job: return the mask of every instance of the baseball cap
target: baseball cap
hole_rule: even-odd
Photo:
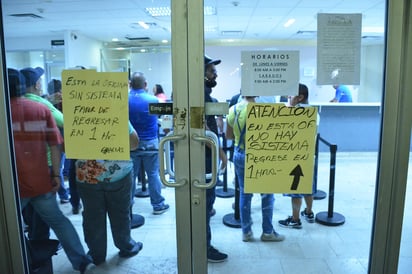
[[[34,86],[36,83],[44,73],[44,69],[40,67],[33,68],[29,67],[28,67],[20,70],[20,71],[24,76],[26,80],[26,86],[29,87]]]
[[[205,66],[211,64],[217,65],[221,63],[221,60],[214,60],[209,57],[206,54],[204,57],[204,64]]]
[[[18,70],[12,68],[8,68],[7,70],[8,74],[8,80],[10,95],[10,97],[19,97],[25,94],[26,89],[25,78]]]

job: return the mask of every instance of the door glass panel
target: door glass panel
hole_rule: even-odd
[[[172,91],[171,34],[170,1],[151,1],[144,3],[123,0],[119,2],[101,1],[96,5],[97,1],[67,2],[45,2],[36,7],[34,3],[19,3],[12,1],[2,1],[2,5],[6,46],[6,66],[18,69],[26,67],[42,67],[45,71],[41,79],[43,94],[46,99],[48,83],[51,79],[62,80],[62,70],[77,67],[82,67],[100,72],[143,72],[147,82],[147,93],[154,97],[154,86],[161,85],[163,89],[162,101],[170,101]],[[143,160],[146,172],[140,172],[135,182],[136,190],[133,194],[131,238],[143,243],[143,248],[136,257],[126,259],[122,258],[132,254],[119,253],[119,235],[112,235],[111,229],[120,224],[115,221],[110,225],[110,215],[107,219],[107,240],[103,236],[99,241],[102,245],[103,254],[97,263],[106,262],[93,268],[98,273],[124,273],[128,272],[139,273],[177,273],[176,213],[174,188],[164,188],[159,181],[158,159],[152,163],[150,158],[158,152],[150,147],[146,152],[143,147],[139,147]],[[56,195],[56,204],[74,227],[86,252],[90,243],[85,240],[83,225],[84,215],[87,206],[85,201],[80,200],[81,208],[77,212],[70,202],[66,201],[67,197]],[[72,273],[73,267],[64,251],[61,249],[52,257],[53,269],[62,273]],[[172,127],[169,123],[166,127],[162,122],[163,115],[152,114],[158,116],[155,127],[159,126],[155,143],[159,142]],[[68,175],[64,173],[64,185],[73,196],[75,184],[69,184]],[[163,213],[158,207],[163,199],[171,208]],[[160,191],[162,196],[152,201],[150,195]],[[143,134],[140,138],[141,144],[148,141]],[[17,168],[22,170],[27,163],[23,162]],[[173,177],[166,172],[166,179],[172,181]],[[50,238],[58,238],[52,230]],[[184,242],[190,244],[190,240],[180,239]],[[107,241],[107,253],[103,250]],[[147,172],[150,167],[155,174]],[[108,197],[116,194],[107,192]],[[27,14],[23,10],[31,10]],[[28,26],[34,26],[27,31]],[[107,206],[101,203],[101,208]]]
[[[209,57],[223,61],[216,66],[218,77],[212,95],[220,102],[226,102],[241,90],[242,69],[241,51],[292,50],[299,51],[300,58],[299,81],[309,87],[309,104],[318,106],[320,118],[318,132],[323,139],[319,145],[317,180],[319,199],[314,199],[313,210],[316,218],[321,213],[333,216],[344,222],[332,226],[318,222],[309,223],[302,217],[302,229],[291,229],[278,226],[278,221],[292,214],[291,199],[275,192],[273,224],[275,230],[287,238],[281,243],[267,243],[260,240],[262,218],[259,194],[254,195],[251,208],[255,242],[243,242],[238,210],[232,209],[238,202],[235,197],[234,164],[229,161],[226,174],[219,177],[222,182],[216,188],[217,197],[214,206],[216,213],[211,219],[212,245],[229,255],[228,261],[221,264],[208,264],[208,273],[250,273],[249,265],[253,265],[253,272],[263,271],[285,273],[299,272],[328,273],[363,273],[367,271],[372,222],[381,114],[383,83],[385,0],[356,1],[346,0],[320,1],[289,1],[282,3],[270,0],[242,1],[204,1],[204,30],[205,52]],[[168,99],[172,96],[172,73],[181,73],[182,68],[172,69],[171,39],[179,36],[179,29],[171,30],[170,1],[98,1],[81,1],[81,10],[76,2],[59,2],[45,1],[33,9],[33,3],[2,1],[7,66],[18,68],[29,66],[40,66],[46,69],[42,84],[44,91],[49,80],[60,77],[62,68],[81,66],[103,72],[127,72],[142,71],[146,76],[150,93],[155,84],[162,84]],[[132,212],[145,218],[145,225],[132,230],[132,238],[145,244],[140,254],[132,259],[119,259],[109,231],[106,264],[97,268],[108,273],[131,272],[142,272],[177,273],[177,254],[182,251],[176,239],[176,222],[178,214],[190,216],[184,208],[176,209],[175,200],[180,201],[181,191],[162,187],[162,194],[172,209],[159,216],[153,215],[149,198],[140,196],[148,186],[143,175],[137,186],[138,194],[134,201]],[[352,93],[353,103],[329,103],[336,93],[331,85],[321,85],[317,83],[316,17],[318,13],[362,14],[362,30],[360,72],[360,84],[348,86]],[[70,203],[58,205],[75,227],[87,251],[87,246],[83,239],[82,215],[73,214]],[[64,58],[50,64],[51,40],[64,40]],[[64,252],[60,251],[53,258],[53,269],[69,273],[72,268]],[[407,233],[403,233],[400,261],[401,269],[408,265]],[[336,165],[331,163],[330,144],[337,146]],[[178,162],[196,165],[198,159],[177,159]],[[193,240],[187,233],[188,239],[179,238],[180,243],[190,245]],[[229,150],[224,136],[220,136],[223,148]],[[186,91],[174,90],[178,96],[187,97]],[[159,134],[161,139],[165,133],[161,127]],[[281,98],[277,96],[274,101],[279,102]],[[322,200],[322,191],[327,195]],[[187,209],[192,201],[187,200]],[[406,220],[409,211],[405,210]],[[172,175],[167,180],[173,181]]]
[[[242,51],[299,51],[299,81],[309,88],[309,104],[318,107],[320,120],[318,130],[320,136],[317,175],[318,192],[313,203],[315,223],[310,223],[300,215],[301,229],[281,227],[278,222],[292,215],[291,198],[275,192],[273,223],[275,231],[285,236],[285,241],[278,243],[262,242],[260,238],[262,230],[261,196],[255,193],[252,200],[251,213],[253,224],[254,242],[243,242],[239,216],[235,221],[227,219],[239,214],[239,210],[233,210],[236,199],[218,196],[215,203],[216,215],[212,219],[212,244],[229,255],[228,262],[221,264],[208,264],[210,274],[228,272],[247,273],[248,264],[252,266],[254,271],[287,273],[300,272],[327,273],[367,273],[374,204],[378,157],[384,70],[384,41],[385,1],[368,1],[364,2],[348,1],[291,1],[283,3],[272,1],[231,1],[223,2],[205,1],[205,53],[213,59],[220,59],[221,63],[216,66],[218,77],[212,96],[221,102],[227,102],[242,89],[242,78],[244,74],[241,57]],[[362,14],[362,33],[360,49],[360,83],[355,85],[347,85],[352,94],[353,101],[349,103],[330,102],[335,96],[335,90],[332,85],[317,84],[317,13]],[[229,189],[234,190],[234,163],[229,161],[226,181]],[[337,154],[331,153],[331,145],[337,145]],[[282,96],[277,96],[270,101],[280,102]],[[304,199],[299,211],[303,211],[306,207]],[[345,39],[337,32],[336,39]],[[273,184],[283,184],[274,180]],[[217,191],[224,191],[218,186]]]

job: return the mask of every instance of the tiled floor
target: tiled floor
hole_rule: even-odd
[[[284,197],[280,194],[276,194],[274,221],[275,229],[286,236],[286,241],[279,243],[264,243],[259,240],[248,243],[241,242],[241,229],[228,227],[222,223],[223,216],[233,212],[232,205],[234,198],[217,198],[215,206],[217,213],[212,219],[213,243],[216,247],[229,254],[229,261],[218,264],[209,264],[209,274],[246,273],[323,273],[343,274],[352,273],[367,273],[375,184],[377,161],[377,153],[337,153],[336,182],[333,212],[345,216],[345,224],[337,226],[327,226],[316,223],[312,224],[304,222],[301,230],[283,228],[278,226],[277,221],[291,214],[290,198]],[[175,232],[174,189],[164,188],[163,193],[172,209],[161,216],[152,215],[148,198],[135,198],[134,212],[145,216],[145,225],[132,231],[133,238],[144,243],[144,248],[136,257],[121,260],[117,255],[118,250],[114,247],[111,238],[108,241],[108,254],[106,263],[92,269],[93,273],[166,274],[177,273]],[[404,232],[400,257],[399,274],[411,273],[412,261],[412,237]],[[319,160],[318,188],[327,192],[329,188],[329,153],[321,153]],[[53,258],[54,274],[75,273],[62,250]],[[260,236],[260,197],[255,195],[252,209],[255,237]],[[62,209],[71,220],[82,238],[82,215],[71,215],[71,205],[61,205]],[[314,201],[314,213],[328,212],[328,198]],[[407,198],[404,231],[410,231],[411,226],[408,222],[411,218],[412,204]],[[229,174],[229,187],[233,187],[231,177]],[[410,188],[407,197],[412,198]]]

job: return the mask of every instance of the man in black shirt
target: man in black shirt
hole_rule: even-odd
[[[206,196],[206,205],[207,241],[207,257],[209,262],[222,262],[227,259],[228,255],[219,251],[211,245],[211,237],[210,220],[216,195],[215,194],[215,187],[207,189]],[[216,65],[220,64],[221,60],[213,60],[205,55],[204,59],[205,71],[204,81],[205,79],[204,98],[205,103],[210,102],[214,102],[213,98],[211,97],[212,89],[217,84],[216,80],[217,76],[217,72],[215,66]],[[211,131],[218,135],[218,129],[215,115],[206,115],[206,129]],[[212,154],[210,148],[206,147],[206,173],[211,173],[212,165]],[[226,167],[227,161],[226,155],[220,147],[219,151],[219,155],[222,163],[221,167]]]

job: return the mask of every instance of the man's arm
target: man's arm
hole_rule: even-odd
[[[52,175],[51,173],[53,186],[52,190],[53,192],[57,192],[60,187],[61,183],[60,171],[61,151],[60,145],[54,145],[50,146],[51,157],[52,167]]]
[[[137,133],[134,129],[133,132],[129,135],[130,143],[130,151],[136,150],[138,148],[139,142],[139,138]]]

